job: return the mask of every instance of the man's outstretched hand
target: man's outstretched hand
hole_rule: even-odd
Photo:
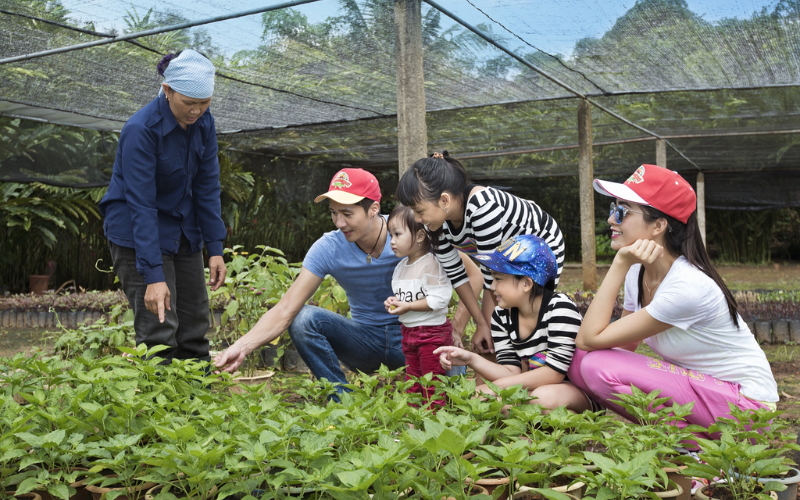
[[[236,371],[243,362],[246,356],[246,354],[240,346],[233,344],[224,351],[220,353],[214,358],[213,362],[216,368],[217,368],[221,371],[232,373]]]

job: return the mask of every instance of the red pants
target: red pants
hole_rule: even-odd
[[[439,355],[432,354],[434,350],[440,347],[452,345],[452,326],[447,319],[444,324],[435,326],[406,327],[401,324],[402,338],[402,348],[406,361],[406,381],[411,377],[420,377],[425,374],[432,373],[443,377],[445,372],[439,361]],[[411,393],[421,393],[426,401],[430,401],[435,392],[433,387],[423,387],[418,381],[406,392]],[[444,399],[436,399],[431,404],[440,407],[444,405]]]

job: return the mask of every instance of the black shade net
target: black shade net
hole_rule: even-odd
[[[474,179],[492,181],[577,175],[577,93],[670,142],[667,165],[693,179],[698,171],[706,174],[708,206],[760,208],[800,204],[795,172],[800,170],[796,120],[800,107],[800,18],[797,1],[687,2],[679,0],[645,0],[632,4],[602,0],[566,0],[541,3],[530,0],[454,0],[442,3],[448,14],[423,3],[424,67],[429,151],[445,149],[463,160]],[[360,166],[388,176],[397,171],[394,1],[382,0],[327,0],[81,50],[3,64],[3,59],[235,12],[279,2],[182,1],[63,0],[59,2],[0,0],[0,114],[6,115],[0,163],[0,180],[39,181],[69,185],[101,185],[108,180],[117,131],[132,114],[156,96],[160,83],[154,69],[162,55],[191,46],[212,58],[218,70],[212,109],[222,143],[250,160],[253,169],[267,175],[317,180],[344,166]],[[642,163],[655,163],[655,137],[593,106],[594,167],[596,175],[623,175]],[[478,28],[532,66],[564,83],[562,87],[451,19],[448,12]],[[56,134],[63,145],[38,145],[34,155],[23,153],[37,135]],[[746,195],[737,190],[738,180],[752,172],[757,178]],[[46,122],[31,125],[14,118]]]

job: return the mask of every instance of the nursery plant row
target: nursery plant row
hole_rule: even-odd
[[[277,301],[289,287],[300,268],[300,264],[287,262],[279,249],[259,245],[260,253],[247,254],[240,252],[238,246],[233,249],[225,249],[229,272],[224,287],[210,294],[210,307],[217,315],[217,325],[222,312],[228,311],[232,302],[247,302],[262,306],[261,311]],[[23,294],[0,296],[0,311],[11,311],[29,313],[56,311],[60,313],[81,312],[89,313],[102,312],[108,314],[113,312],[115,306],[121,306],[124,311],[127,307],[127,300],[121,290],[108,291],[83,291],[79,293],[56,293],[48,292],[42,295]],[[736,291],[735,296],[742,317],[747,321],[760,321],[764,322],[800,320],[800,291],[770,290]],[[325,302],[325,298],[334,298],[333,303],[341,309],[346,308],[346,296],[338,290],[334,280],[328,279],[321,288],[323,292],[314,296],[314,303]],[[581,312],[585,312],[594,297],[594,292],[577,290],[566,292],[577,304]],[[621,295],[617,305],[620,310],[623,302]]]
[[[51,311],[26,311],[14,309],[0,311],[0,327],[7,328],[56,328],[60,322],[63,327],[73,329],[83,326],[94,325],[102,320],[107,323],[113,320],[113,313],[98,311],[65,311],[61,312]],[[785,344],[793,343],[800,344],[800,320],[773,320],[771,321],[746,321],[747,326],[756,337],[760,343]],[[223,312],[213,312],[210,321],[210,332],[219,329],[234,329],[238,317],[227,318],[223,327]]]
[[[428,375],[421,380],[446,396],[446,405],[434,412],[417,395],[405,393],[412,381],[405,381],[401,370],[382,369],[378,375],[355,374],[345,393],[338,394],[333,384],[308,378],[290,394],[271,391],[266,385],[239,386],[229,376],[212,374],[206,364],[185,360],[160,365],[157,350],[122,348],[130,356],[17,357],[0,360],[0,483],[7,498],[31,493],[65,500],[92,493],[96,499],[141,498],[148,494],[155,500],[186,498],[382,500],[387,498],[458,499],[545,498],[563,500],[579,496],[596,500],[677,497],[689,487],[692,475],[712,482],[702,495],[736,500],[776,498],[774,492],[787,492],[800,479],[786,453],[800,448],[775,411],[736,411],[708,429],[668,424],[685,420],[692,406],[666,406],[667,399],[632,388],[632,394],[620,395],[619,406],[640,424],[626,423],[606,412],[575,414],[561,408],[545,414],[522,387],[494,388],[498,398],[476,398],[475,382],[459,376],[441,382]],[[698,444],[702,462],[678,451],[691,439]]]

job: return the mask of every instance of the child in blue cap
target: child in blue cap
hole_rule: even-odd
[[[489,361],[477,354],[454,346],[441,347],[436,350],[443,368],[449,369],[453,366],[466,365],[486,380],[490,381],[501,388],[522,384],[536,398],[535,403],[550,409],[562,406],[577,412],[594,409],[592,401],[586,394],[567,380],[566,375],[575,351],[575,340],[582,318],[574,302],[565,294],[553,292],[558,266],[554,253],[543,239],[534,235],[520,235],[507,240],[491,254],[477,254],[473,257],[492,271],[493,282],[490,289],[498,304],[492,315],[491,331],[496,353],[496,363]],[[485,385],[480,385],[477,390],[487,394],[495,394]]]

